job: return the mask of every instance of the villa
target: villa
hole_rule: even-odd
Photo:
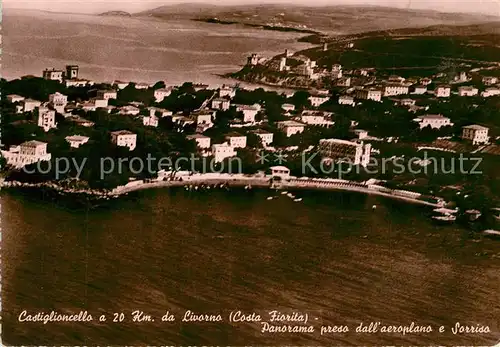
[[[127,130],[123,130],[119,131],[115,131],[111,132],[111,142],[117,146],[124,147],[128,147],[130,151],[133,151],[136,147],[137,139],[137,135]]]
[[[60,70],[57,70],[53,68],[51,69],[47,69],[43,71],[43,78],[46,80],[50,80],[57,81],[61,83],[63,82],[64,71]]]
[[[14,94],[10,94],[12,95],[7,95],[7,100],[11,103],[15,103],[24,101],[26,99],[22,96],[21,96]]]
[[[55,118],[55,111],[44,107],[42,107],[38,109],[38,126],[44,129],[45,132],[47,132],[51,129],[57,128]]]
[[[322,93],[317,93],[309,96],[308,100],[309,100],[312,106],[313,107],[317,107],[328,101],[330,98],[330,96],[328,94],[326,95]]]
[[[497,83],[498,83],[498,78],[493,76],[484,76],[482,79],[482,83],[485,85],[493,85]]]
[[[353,97],[345,95],[343,95],[339,97],[338,102],[340,105],[344,105],[355,106],[355,102]]]
[[[478,89],[474,87],[470,86],[462,86],[458,88],[458,95],[461,96],[474,96],[478,95]]]
[[[224,85],[220,88],[219,93],[219,98],[228,97],[231,99],[235,97],[236,93],[236,89],[232,87]]]
[[[140,112],[139,108],[129,105],[128,105],[120,108],[119,114],[124,115],[138,115]]]
[[[211,107],[212,109],[225,111],[229,110],[230,106],[230,102],[228,99],[222,98],[214,98],[211,103]]]
[[[286,136],[289,137],[295,134],[298,134],[303,132],[305,128],[305,124],[290,120],[291,121],[282,121],[277,123],[278,127],[281,131],[285,132]]]
[[[477,125],[468,125],[470,126],[466,126],[462,127],[462,138],[465,140],[471,140],[473,145],[482,144],[488,144],[489,142],[489,135],[488,137],[489,128],[483,126]]]
[[[446,97],[450,97],[451,92],[451,88],[448,86],[439,86],[435,89],[434,93],[436,97],[441,97],[439,98]]]
[[[319,143],[319,152],[322,157],[322,161],[333,162],[346,161],[353,165],[360,165],[366,167],[370,161],[371,149],[371,145],[344,140],[336,139],[322,139]]]
[[[247,137],[244,135],[238,134],[240,133],[232,132],[234,133],[227,134],[225,138],[228,142],[231,147],[236,148],[245,148],[247,143]]]
[[[70,147],[74,148],[78,148],[89,141],[89,137],[78,135],[74,135],[72,136],[68,136],[64,139],[70,144]]]
[[[189,140],[195,140],[198,148],[205,149],[210,148],[211,142],[211,138],[207,136],[200,134],[192,134],[194,135],[189,135],[185,137]]]
[[[158,127],[159,123],[159,118],[154,115],[149,115],[151,116],[146,116],[142,117],[143,125],[146,126],[154,127]]]
[[[427,86],[423,85],[417,85],[413,87],[413,91],[412,94],[422,95],[426,93],[427,93]]]
[[[243,122],[246,123],[254,123],[257,114],[260,110],[260,105],[239,105],[235,108],[237,112],[242,112],[243,114]]]
[[[42,161],[51,161],[51,154],[47,152],[47,143],[42,142],[33,140],[31,141],[25,142],[17,146],[13,146],[7,151],[1,151],[2,155],[6,160],[8,165],[12,166],[16,168],[21,168],[28,165]]]
[[[282,109],[287,112],[291,112],[295,110],[295,105],[293,104],[286,103],[282,105]]]
[[[382,95],[382,91],[378,89],[374,88],[370,88],[366,89],[360,89],[356,91],[356,98],[366,100],[371,100],[379,102],[381,102]]]
[[[65,108],[68,102],[67,100],[68,98],[67,96],[58,92],[49,95],[49,100],[50,106],[54,108],[57,112],[63,114],[65,110]]]
[[[233,157],[237,155],[237,154],[233,147],[226,143],[222,143],[224,144],[214,144],[212,147],[212,154],[214,157],[214,161],[217,163],[224,161],[225,159]]]
[[[394,96],[399,95],[408,94],[409,90],[408,86],[403,85],[403,84],[394,83],[390,83],[386,85],[385,84],[383,92],[384,96]]]
[[[420,129],[422,129],[428,126],[429,126],[433,129],[439,129],[442,127],[449,126],[453,126],[453,123],[451,123],[449,118],[445,117],[440,114],[427,114],[429,115],[424,115],[416,118],[413,120],[419,123]]]
[[[97,98],[105,100],[113,99],[117,99],[117,92],[114,90],[99,90],[97,93]]]
[[[483,97],[487,97],[500,95],[500,88],[497,88],[494,87],[490,88],[486,88],[482,93],[481,91],[481,96]]]
[[[252,131],[252,133],[256,134],[260,139],[263,146],[267,146],[271,144],[273,141],[274,134],[271,132],[266,131],[261,129],[257,129],[257,130]]]

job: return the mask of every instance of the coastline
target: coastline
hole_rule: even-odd
[[[224,185],[228,187],[255,187],[279,190],[304,190],[343,191],[360,193],[380,196],[410,203],[434,207],[442,207],[442,204],[425,201],[421,199],[421,195],[415,192],[389,189],[381,186],[337,179],[317,179],[305,177],[301,178],[291,177],[274,182],[272,175],[263,176],[236,174],[202,174],[182,173],[174,179],[163,176],[154,180],[146,182],[142,180],[133,181],[124,186],[120,186],[108,191],[87,189],[70,189],[61,187],[51,182],[34,184],[15,182],[3,182],[2,187],[9,189],[18,187],[29,188],[49,188],[62,195],[82,195],[98,199],[105,199],[118,198],[129,193],[149,189],[153,189],[188,186],[195,187],[202,185]]]

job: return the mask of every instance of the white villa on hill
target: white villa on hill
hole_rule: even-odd
[[[214,157],[214,161],[217,163],[221,162],[227,158],[230,158],[236,156],[237,154],[233,147],[231,146],[227,143],[222,143],[224,144],[214,144],[212,147],[212,154]]]
[[[232,132],[234,133],[227,134],[226,137],[225,137],[231,147],[236,148],[245,148],[247,143],[247,137],[244,135],[238,134],[240,133]]]
[[[40,107],[38,110],[38,126],[44,129],[45,132],[47,132],[51,129],[57,128],[55,117],[56,112],[53,110],[48,110],[50,109],[44,107]]]
[[[288,121],[282,121],[277,123],[278,129],[279,129],[285,133],[287,137],[289,137],[295,134],[302,133],[304,130],[306,125],[295,121],[290,120]]]
[[[274,134],[271,132],[266,131],[261,129],[258,129],[251,132],[255,134],[260,138],[262,144],[265,146],[266,146],[270,145],[273,141]]]
[[[489,128],[483,126],[477,125],[471,125],[467,126],[462,127],[462,137],[464,140],[468,140],[472,141],[473,145],[481,144],[485,144],[489,143],[489,135],[488,137]]]
[[[78,135],[71,135],[73,136],[68,136],[64,139],[70,144],[70,147],[74,148],[78,148],[89,141],[89,137]]]
[[[413,120],[419,123],[420,129],[422,129],[428,126],[429,126],[434,129],[440,129],[441,127],[448,126],[453,126],[453,123],[451,123],[450,119],[440,114],[426,114],[428,115],[423,115],[416,118]]]
[[[41,161],[51,161],[51,154],[47,152],[47,143],[42,142],[33,140],[31,141],[25,142],[17,146],[13,146],[7,151],[1,151],[2,155],[6,160],[8,165],[12,166],[16,168],[21,168],[27,165],[35,163]]]
[[[332,162],[345,161],[350,163],[353,165],[360,165],[366,167],[370,161],[371,151],[371,144],[366,144],[337,139],[322,139],[319,143],[319,152],[322,157],[322,160]]]
[[[127,130],[120,130],[122,131],[117,131],[111,132],[111,141],[117,146],[124,147],[128,147],[130,151],[132,151],[136,148],[137,140],[137,135]]]

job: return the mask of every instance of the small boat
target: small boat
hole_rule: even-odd
[[[451,214],[456,213],[458,212],[458,208],[452,209],[442,208],[438,208],[433,210],[434,212],[442,214],[447,215]]]
[[[303,201],[302,200],[302,198],[297,198],[292,201],[297,202]]]
[[[433,216],[432,219],[433,219],[440,222],[454,222],[456,220],[456,216],[450,215],[445,215],[443,216]]]
[[[489,237],[496,238],[500,238],[500,231],[494,230],[488,229],[490,230],[485,230],[482,232],[484,236]]]
[[[295,198],[295,196],[293,194],[289,193],[286,195],[291,198]]]
[[[372,210],[375,210],[377,207],[377,205],[373,205],[372,208]]]
[[[267,197],[267,200],[273,200],[273,197],[269,196],[271,197]]]
[[[282,193],[281,191],[281,195],[285,195],[289,193],[287,191],[283,191]]]

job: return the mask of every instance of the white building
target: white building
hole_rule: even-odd
[[[150,87],[150,85],[145,83],[138,83],[136,84],[135,85],[135,89],[139,90],[143,90],[151,88]]]
[[[230,106],[230,102],[228,99],[222,98],[216,98],[212,100],[211,105],[212,109],[220,110],[225,111],[229,110]]]
[[[32,140],[32,141],[25,142],[18,146],[12,146],[9,151],[1,151],[2,155],[6,160],[8,165],[12,166],[16,168],[21,168],[27,165],[35,163],[41,161],[51,161],[51,154],[47,152],[47,144],[39,141]]]
[[[67,101],[67,96],[58,92],[49,95],[49,102],[52,107],[59,113],[63,114],[65,112],[65,108],[68,102]]]
[[[319,94],[320,93],[316,94],[310,95],[308,99],[313,107],[317,107],[328,101],[330,98],[330,96],[329,95]]]
[[[130,151],[132,151],[136,148],[137,140],[137,135],[127,130],[120,130],[122,131],[117,131],[111,132],[111,141],[117,146],[124,147],[128,147]]]
[[[163,89],[158,89],[154,91],[154,96],[157,103],[162,102],[166,97],[170,96],[172,92],[172,88],[161,88]]]
[[[442,127],[449,126],[453,126],[453,123],[451,123],[450,119],[440,114],[426,114],[428,115],[423,115],[416,118],[414,120],[419,123],[420,130],[421,129],[422,129],[428,126],[429,126],[433,129],[439,129]]]
[[[64,82],[65,86],[68,87],[85,87],[88,85],[93,85],[94,83],[95,82],[84,79],[66,79]]]
[[[340,87],[350,87],[351,83],[351,77],[342,77],[337,80],[336,85]]]
[[[220,88],[219,93],[219,98],[228,97],[231,99],[235,97],[236,93],[236,89],[232,87],[224,85]]]
[[[68,136],[64,139],[70,144],[70,147],[74,148],[78,148],[89,141],[89,137],[78,135],[74,135],[72,136]]]
[[[327,127],[333,126],[335,124],[334,123],[331,119],[332,114],[333,113],[310,110],[304,110],[301,115],[300,117],[300,121],[308,125]]]
[[[380,102],[382,97],[382,91],[378,89],[372,88],[367,88],[369,89],[364,89],[356,90],[356,98],[366,100],[371,100],[375,101]]]
[[[355,128],[354,133],[358,138],[359,139],[364,139],[368,137],[368,131],[360,129],[356,129]]]
[[[466,126],[462,127],[462,138],[466,140],[471,140],[473,144],[473,145],[480,144],[485,144],[489,143],[489,135],[488,137],[489,128],[478,125],[468,125],[470,126]]]
[[[203,110],[202,110],[191,113],[190,118],[191,118],[199,125],[203,124],[207,125],[210,127],[214,126],[213,125],[213,120],[215,117],[215,111]]]
[[[61,84],[63,81],[64,72],[61,70],[51,69],[47,69],[43,71],[43,78],[47,80],[50,80],[59,81]]]
[[[427,93],[427,86],[423,85],[417,85],[413,87],[414,90],[412,94],[422,95],[423,94]]]
[[[482,83],[485,85],[493,85],[497,83],[498,83],[498,78],[493,76],[484,76],[482,79]]]
[[[25,100],[21,102],[22,110],[22,112],[30,112],[41,106],[41,101],[39,101],[31,99],[25,99]]]
[[[120,108],[119,114],[124,115],[138,115],[140,112],[139,108],[129,105],[128,105]]]
[[[366,167],[370,161],[371,149],[371,145],[343,140],[337,139],[322,139],[319,143],[319,151],[323,161],[334,162],[348,162],[354,165],[360,165]]]
[[[195,140],[198,148],[205,149],[210,148],[211,142],[211,138],[207,136],[205,136],[201,134],[192,134],[194,135],[189,135],[185,137],[189,140]]]
[[[287,167],[283,166],[272,166],[274,167],[270,167],[272,177],[279,177],[283,179],[286,179],[290,177],[290,171]]]
[[[295,134],[301,133],[303,132],[305,128],[305,124],[289,120],[291,121],[286,121],[278,122],[277,124],[279,129],[285,133],[287,137],[289,137]]]
[[[236,109],[237,112],[242,112],[243,114],[243,122],[246,123],[251,123],[255,122],[256,115],[257,115],[260,110],[260,105],[238,105]]]
[[[416,100],[408,98],[403,99],[399,100],[399,104],[402,106],[414,106],[416,104]]]
[[[57,127],[56,124],[55,116],[56,112],[53,110],[48,110],[50,109],[44,107],[40,107],[38,110],[38,126],[44,129],[45,132],[48,132],[49,130]]]
[[[500,88],[493,87],[491,88],[486,88],[482,93],[481,91],[481,96],[483,97],[487,97],[500,95]]]
[[[14,94],[10,94],[12,95],[7,95],[7,100],[11,103],[21,102],[25,100],[25,98],[21,96]]]
[[[231,147],[236,148],[245,148],[247,143],[247,137],[238,133],[231,133],[227,135],[226,135],[225,139],[226,139]]]
[[[151,115],[149,116],[145,116],[142,118],[144,127],[145,126],[156,127],[158,127],[159,123],[159,119],[155,115]]]
[[[339,97],[338,102],[340,105],[344,105],[355,106],[355,102],[353,97],[345,95],[343,95]]]
[[[394,96],[399,95],[408,94],[409,90],[409,87],[405,85],[396,83],[389,83],[384,86],[384,96]]]
[[[295,110],[295,105],[293,104],[286,103],[282,105],[282,109],[287,112],[291,112]]]
[[[435,90],[435,96],[438,97],[450,97],[451,92],[451,88],[448,86],[437,86]]]
[[[273,138],[274,134],[271,132],[266,131],[261,129],[256,129],[258,130],[251,131],[259,137],[263,146],[268,146],[273,143]]]
[[[233,147],[226,143],[222,143],[224,144],[214,144],[212,147],[212,155],[214,156],[214,160],[216,163],[221,162],[226,159],[229,158],[236,156],[237,154]]]
[[[106,100],[113,99],[117,99],[117,92],[114,90],[99,90],[97,93],[97,98],[100,99]]]
[[[478,89],[474,87],[470,86],[462,86],[458,88],[458,95],[461,96],[474,96],[478,95]]]

